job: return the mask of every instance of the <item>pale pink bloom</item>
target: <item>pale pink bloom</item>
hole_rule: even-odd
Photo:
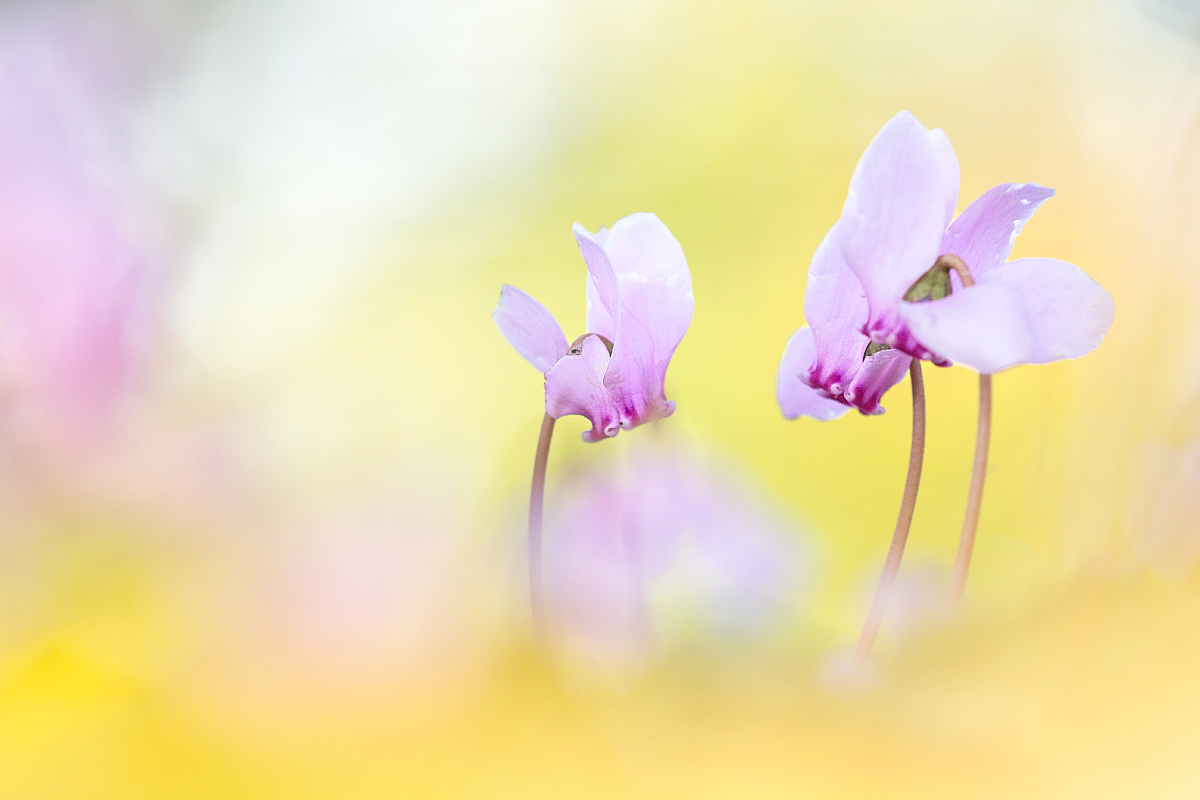
[[[947,137],[938,129],[927,131],[909,112],[902,112],[886,124],[870,145],[856,168],[839,225],[838,238],[849,269],[860,279],[870,310],[864,331],[872,340],[944,366],[954,359],[982,373],[993,373],[1020,363],[1041,363],[1083,356],[1099,345],[1112,323],[1115,311],[1111,295],[1075,265],[1049,258],[1028,258],[1006,263],[1018,233],[1040,205],[1053,195],[1053,190],[1034,184],[1003,184],[986,191],[954,220],[959,188],[959,166]],[[905,300],[907,294],[943,254],[957,255],[967,266],[975,285],[963,288],[955,275],[947,275],[954,292],[938,299]]]
[[[776,511],[723,470],[705,466],[690,453],[677,449],[654,448],[635,452],[624,470],[589,467],[570,476],[549,509],[546,546],[546,574],[551,622],[558,635],[578,649],[597,656],[642,656],[678,636],[681,627],[694,635],[737,638],[751,635],[779,619],[803,575],[802,549],[794,528]]]
[[[959,187],[959,166],[948,139],[939,129],[928,131],[909,113],[904,111],[888,122],[868,147],[855,170],[843,211],[812,259],[805,301],[805,315],[811,327],[798,330],[789,341],[779,370],[777,396],[785,415],[833,419],[853,406],[864,413],[878,413],[881,394],[901,379],[913,356],[945,367],[955,360],[986,374],[1021,363],[1040,363],[1083,356],[1101,343],[1113,320],[1114,305],[1110,295],[1075,265],[1049,258],[1007,260],[1018,232],[1053,191],[1035,184],[1005,184],[991,188],[954,219]],[[964,288],[956,272],[931,271],[940,255],[955,255],[966,264],[974,284]],[[888,348],[866,355],[870,343]]]
[[[504,286],[493,317],[501,331],[516,350],[545,375],[546,411],[553,418],[574,414],[586,417],[593,425],[582,437],[591,443],[675,412],[675,403],[665,398],[664,383],[668,363],[691,322],[694,306],[691,280],[682,248],[664,224],[654,214],[638,212],[593,235],[577,223],[572,229],[587,267],[588,333],[571,348],[555,318],[532,297],[510,286]]]

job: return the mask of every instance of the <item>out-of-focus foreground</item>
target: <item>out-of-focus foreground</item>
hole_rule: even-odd
[[[1200,81],[1197,10],[1181,0],[1041,3],[551,3],[226,0],[26,2],[0,6],[0,795],[17,798],[332,797],[1194,797],[1200,726],[1200,589],[1193,574],[1200,555],[1200,306]],[[856,159],[882,123],[903,108],[950,135],[962,167],[961,207],[998,182],[1034,180],[1059,192],[1027,225],[1014,251],[1076,262],[1113,293],[1118,315],[1106,342],[1088,358],[997,375],[991,470],[965,609],[952,614],[943,601],[965,500],[975,426],[975,375],[961,368],[926,369],[930,438],[912,538],[871,671],[847,664],[891,532],[908,456],[908,389],[892,390],[883,417],[784,422],[773,397],[775,370],[787,336],[800,324],[807,261],[840,210]],[[503,282],[527,289],[555,312],[570,338],[584,331],[584,267],[569,228],[577,220],[594,229],[641,210],[655,212],[682,243],[694,279],[696,317],[666,376],[673,417],[589,446],[579,417],[560,421],[549,465],[546,562],[554,655],[531,655],[523,558],[526,491],[542,407],[542,378],[510,349],[489,318]]]

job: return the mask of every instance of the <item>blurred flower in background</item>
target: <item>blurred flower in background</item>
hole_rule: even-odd
[[[559,637],[585,657],[607,663],[643,660],[688,645],[737,650],[756,639],[777,632],[780,622],[793,621],[813,567],[803,539],[783,515],[722,468],[708,464],[694,449],[661,437],[632,451],[623,465],[576,466],[561,484],[547,525],[546,564],[550,616]]]
[[[110,441],[152,323],[150,295],[162,273],[155,274],[156,218],[137,185],[126,127],[130,113],[130,93],[144,73],[145,47],[135,31],[89,8],[38,15],[10,5],[0,18],[0,319],[0,371],[4,411],[3,448],[18,455],[23,469],[66,465]]]
[[[1193,442],[1180,449],[1161,442],[1148,442],[1136,453],[1130,467],[1129,503],[1127,507],[1129,530],[1134,551],[1142,563],[1174,581],[1184,582],[1193,575],[1200,556],[1200,448]]]
[[[1193,400],[1200,385],[1200,287],[1194,266],[1200,84],[1192,10],[1182,2],[1004,3],[548,3],[262,0],[13,0],[0,9],[0,355],[0,795],[15,797],[753,797],[1194,796],[1198,595],[1190,497]],[[889,646],[879,649],[878,682],[830,693],[820,666],[857,633],[859,592],[892,523],[908,437],[906,397],[896,392],[882,418],[785,424],[771,396],[779,345],[800,322],[806,262],[841,211],[848,173],[876,130],[901,108],[944,128],[965,164],[964,198],[1005,180],[1040,180],[1059,192],[1015,245],[1013,258],[1048,252],[1083,267],[1122,308],[1104,346],[1087,359],[998,375],[994,447],[972,581],[962,614],[942,617],[935,601],[958,536],[974,420],[974,384],[963,369],[931,373],[927,461]],[[547,495],[547,560],[560,649],[531,655],[515,548],[543,395],[487,320],[501,282],[533,287],[567,330],[586,330],[575,244],[562,234],[577,219],[592,230],[636,208],[653,209],[685,245],[699,306],[668,378],[674,440],[624,436],[585,452],[581,420],[562,420]],[[578,663],[617,682],[579,680]]]

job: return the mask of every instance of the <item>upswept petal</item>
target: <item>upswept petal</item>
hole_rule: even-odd
[[[848,265],[861,281],[869,303],[870,318],[865,332],[877,341],[920,350],[918,345],[896,336],[899,325],[897,307],[907,289],[932,266],[937,257],[946,223],[946,210],[951,201],[944,173],[944,151],[910,112],[902,112],[887,123],[871,143],[857,165],[839,224],[839,238]]]
[[[838,418],[850,409],[849,405],[829,398],[819,390],[812,388],[799,377],[808,372],[816,355],[816,347],[812,328],[802,327],[791,336],[786,346],[777,374],[777,399],[785,418],[792,419],[803,415],[826,421]]]
[[[666,226],[653,213],[637,213],[619,220],[614,224],[603,245],[616,276],[620,311],[617,321],[617,336],[621,336],[621,318],[628,314],[637,319],[649,334],[654,346],[653,363],[664,371],[668,361],[689,327],[694,311],[694,300],[690,275],[682,248]]]
[[[836,222],[817,249],[810,264],[805,295],[805,319],[811,327],[817,353],[806,378],[809,383],[838,395],[848,386],[861,364],[869,339],[861,330],[866,323],[868,312],[867,301],[860,282],[845,262],[838,239]]]
[[[1025,258],[1007,263],[981,277],[981,284],[1005,286],[1020,298],[1032,339],[1032,350],[1025,362],[1036,364],[1081,357],[1096,348],[1104,339],[1114,320],[1115,304],[1110,294],[1075,264],[1051,258]]]
[[[1034,351],[1034,339],[1028,323],[1020,296],[1010,288],[999,284],[981,282],[939,300],[901,304],[900,315],[906,325],[920,341],[951,359],[973,368],[982,373],[992,373],[1030,359]]]
[[[604,306],[590,271],[586,279],[587,309],[586,323],[588,332],[598,334],[605,337],[610,341],[614,341],[616,337],[616,325],[614,317],[610,315]]]
[[[605,310],[610,320],[615,320],[618,316],[618,291],[617,280],[608,255],[603,246],[590,232],[579,223],[574,223],[572,230],[589,272],[589,308],[593,290],[601,308]],[[589,314],[589,328],[592,321]]]
[[[503,285],[500,298],[492,316],[504,336],[517,351],[542,373],[547,373],[568,350],[568,344],[562,329],[547,309],[535,299],[515,287]]]
[[[948,226],[954,217],[956,209],[960,186],[960,167],[950,141],[944,132],[939,127],[929,131],[929,137],[938,156],[940,166],[946,203],[946,213],[944,226]]]
[[[1002,184],[991,188],[973,202],[949,227],[943,236],[940,254],[955,254],[966,263],[974,280],[978,281],[987,272],[1005,263],[1023,226],[1038,208],[1054,194],[1054,190],[1031,183],[1021,184]]]
[[[604,385],[604,376],[610,361],[608,349],[597,336],[588,336],[579,347],[559,360],[545,375],[546,412],[555,419],[572,414],[586,417],[592,424],[592,429],[583,434],[584,441],[593,442],[616,435],[619,430],[619,420],[608,391]]]
[[[617,221],[611,229],[594,236],[577,224],[573,229],[588,267],[589,331],[607,336],[613,343],[612,357],[604,380],[618,414],[620,427],[628,428],[672,414],[675,405],[665,399],[663,386],[669,361],[690,323],[695,308],[690,276],[681,246],[655,214],[637,213]]]
[[[873,354],[865,359],[850,385],[843,394],[846,402],[853,404],[862,414],[881,414],[885,409],[878,404],[884,393],[903,378],[909,369],[913,358],[902,351],[889,349]]]

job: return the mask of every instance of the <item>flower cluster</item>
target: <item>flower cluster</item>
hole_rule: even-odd
[[[967,509],[951,584],[951,601],[960,599],[977,531],[986,471],[991,422],[991,374],[1022,363],[1043,363],[1083,356],[1099,345],[1113,322],[1115,308],[1111,296],[1076,265],[1049,258],[1008,259],[1018,233],[1054,191],[1032,183],[1003,184],[986,191],[958,216],[959,164],[947,136],[939,129],[927,130],[907,111],[892,118],[871,142],[854,171],[842,213],[818,247],[810,264],[804,310],[807,323],[789,339],[777,374],[777,399],[785,416],[832,420],[854,408],[867,415],[882,413],[882,395],[910,372],[913,392],[913,440],[898,521],[857,651],[864,659],[871,650],[898,573],[919,490],[924,453],[925,408],[921,361],[945,367],[957,361],[980,373],[980,413]],[[563,415],[578,414],[592,422],[584,441],[594,442],[675,412],[663,389],[667,366],[692,319],[694,303],[686,260],[677,241],[653,214],[632,214],[594,236],[577,223],[573,230],[588,270],[588,332],[569,345],[558,323],[538,301],[506,285],[493,317],[512,345],[545,375],[545,414],[534,467],[529,526],[530,590],[535,627],[542,633],[541,532],[545,472],[554,421]]]

